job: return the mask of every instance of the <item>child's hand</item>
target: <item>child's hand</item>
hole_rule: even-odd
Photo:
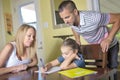
[[[42,73],[46,72],[48,70],[47,67],[43,67],[45,68],[41,67],[40,70]]]
[[[72,52],[71,52],[67,54],[62,54],[62,56],[66,59],[72,55],[74,53]]]
[[[72,59],[75,59],[77,55],[76,53],[72,52],[70,52],[70,53],[66,55],[66,59],[72,56],[75,57]]]
[[[79,58],[77,54],[75,58],[76,59],[80,59],[78,60],[82,59],[80,57]]]

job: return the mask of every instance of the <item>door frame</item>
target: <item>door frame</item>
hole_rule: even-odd
[[[2,41],[0,41],[0,46],[1,44],[0,49],[1,50],[2,49],[6,42],[5,33],[5,29],[4,25],[5,27],[4,20],[4,16],[3,9],[2,0],[0,0],[0,25],[1,23],[0,28],[1,28],[0,31],[1,29],[0,34],[1,38],[2,36]]]

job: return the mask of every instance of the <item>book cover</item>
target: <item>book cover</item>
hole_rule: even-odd
[[[59,71],[58,73],[59,73],[66,76],[70,78],[76,78],[82,76],[93,74],[96,74],[98,72],[96,71],[82,68],[73,68],[75,69],[71,69],[63,71]]]

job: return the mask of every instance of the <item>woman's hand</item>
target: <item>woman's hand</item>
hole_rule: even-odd
[[[22,71],[27,69],[29,67],[25,64],[21,64],[23,65],[19,65],[14,67],[16,69],[12,71],[13,73]]]

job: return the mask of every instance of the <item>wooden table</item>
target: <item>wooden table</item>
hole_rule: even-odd
[[[29,69],[26,71],[19,72],[14,74],[12,73],[5,74],[0,76],[0,80],[99,80],[99,78],[100,78],[110,71],[109,69],[105,69],[99,68],[93,69],[91,70],[95,70],[98,72],[95,74],[87,75],[82,77],[74,78],[76,79],[71,79],[56,72],[51,74],[46,75],[42,74],[43,75],[38,75],[38,73],[33,72],[38,69],[36,68],[38,67],[32,67],[34,68]]]

